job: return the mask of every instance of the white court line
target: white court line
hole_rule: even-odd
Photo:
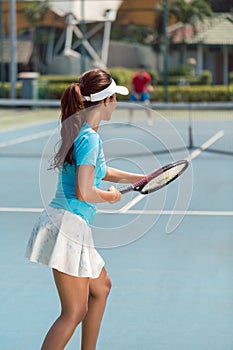
[[[0,212],[27,212],[34,213],[38,212],[39,213],[43,211],[43,208],[32,208],[20,207],[22,208],[18,207],[0,207]]]
[[[218,132],[209,139],[204,143],[197,149],[191,153],[185,159],[189,161],[199,156],[201,153],[203,151],[209,147],[225,134],[223,130],[221,130]],[[132,208],[135,204],[142,200],[145,196],[141,194],[139,194],[131,201],[126,205],[120,209],[120,212],[123,213],[127,211]]]
[[[129,209],[135,205],[145,197],[146,196],[140,193],[139,195],[138,195],[132,200],[120,209],[117,211],[120,213],[124,213],[128,211]]]
[[[54,129],[52,130],[48,130],[40,132],[26,136],[21,137],[10,140],[4,142],[0,142],[0,148],[6,147],[9,146],[14,145],[28,141],[34,140],[40,138],[51,135],[54,131]]]
[[[194,151],[187,157],[185,159],[189,161],[197,157],[203,151],[209,147],[224,135],[224,131],[222,130],[221,130],[214,135],[208,140],[204,143],[197,149]]]
[[[180,210],[176,211],[168,210],[129,210],[124,212],[118,211],[104,210],[98,210],[97,213],[100,214],[115,214],[116,212],[120,214],[124,214],[143,215],[177,215],[198,216],[233,216],[233,211],[218,211],[196,210],[190,210],[184,211]],[[0,212],[26,213],[41,213],[43,210],[43,208],[39,208],[13,207],[0,207]]]
[[[9,132],[9,133],[13,131],[21,131],[25,129],[25,130],[28,129],[35,127],[44,125],[49,124],[55,122],[57,122],[57,120],[53,119],[49,119],[49,120],[38,122],[30,124],[22,125],[23,126],[14,127],[6,129],[0,130],[0,134],[3,134]]]
[[[185,211],[179,210],[175,211],[171,210],[129,210],[126,212],[120,212],[120,211],[117,213],[123,214],[144,215],[174,215],[201,216],[233,216],[233,211],[210,211],[202,210],[204,211],[196,210],[189,210]],[[110,214],[114,213],[113,211],[103,210],[98,212],[100,214]]]

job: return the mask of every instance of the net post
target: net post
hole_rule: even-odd
[[[192,120],[191,109],[191,105],[189,105],[189,119],[188,134],[188,141],[189,139],[188,149],[191,150],[194,148],[193,141],[192,126]]]
[[[189,137],[189,142],[188,149],[192,150],[194,148],[193,143],[192,128],[192,127],[190,124],[188,129]]]

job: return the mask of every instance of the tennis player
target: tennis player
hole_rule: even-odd
[[[103,202],[115,203],[121,199],[121,193],[112,185],[107,192],[99,188],[102,179],[116,183],[120,181],[134,183],[145,175],[130,173],[106,166],[101,140],[97,130],[102,120],[110,120],[112,112],[116,107],[116,93],[128,94],[127,88],[117,85],[108,73],[99,69],[94,69],[84,73],[78,83],[72,83],[65,91],[61,100],[61,142],[60,147],[53,160],[52,167],[59,170],[57,190],[54,197],[49,205],[43,212],[34,227],[27,246],[26,255],[31,261],[49,266],[52,270],[61,305],[61,313],[49,330],[42,345],[42,350],[64,350],[76,327],[82,322],[82,331],[81,350],[95,350],[99,330],[107,299],[111,286],[111,282],[105,267],[105,263],[93,245],[91,228],[96,210],[96,203]]]
[[[151,84],[151,77],[147,71],[146,73],[146,69],[145,66],[141,64],[139,67],[138,72],[134,73],[131,83],[131,88],[130,101],[133,102],[143,102],[148,108],[150,104],[150,99],[149,92],[155,91],[154,90]],[[148,125],[152,126],[153,122],[151,112],[149,108],[146,110],[147,114],[147,121]],[[133,119],[133,109],[130,109],[129,116],[129,123],[132,123]]]

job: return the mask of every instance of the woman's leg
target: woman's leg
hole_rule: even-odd
[[[88,311],[82,323],[82,343],[81,350],[94,350],[96,347],[97,339],[98,335],[103,314],[105,309],[107,298],[111,288],[111,282],[109,277],[105,269],[103,268],[101,273],[99,277],[95,279],[90,279],[89,286],[89,292]]]
[[[53,269],[54,278],[60,299],[61,305],[61,315],[55,322],[50,329],[46,336],[41,350],[63,350],[65,346],[71,337],[74,331],[77,326],[84,318],[87,312],[88,306],[89,278],[80,278],[68,275],[63,273]]]

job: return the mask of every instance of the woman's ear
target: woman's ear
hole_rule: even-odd
[[[110,97],[108,97],[104,99],[104,104],[106,108],[107,105],[110,101],[111,100]]]
[[[99,102],[99,106],[101,109],[104,105],[105,107],[106,101],[106,99],[104,99]]]

